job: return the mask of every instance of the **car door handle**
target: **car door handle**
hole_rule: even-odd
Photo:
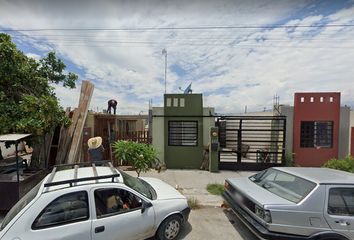
[[[95,228],[95,233],[97,233],[104,232],[105,228],[104,226],[100,226]]]
[[[343,226],[349,226],[350,224],[351,223],[343,220],[337,220],[334,222]]]

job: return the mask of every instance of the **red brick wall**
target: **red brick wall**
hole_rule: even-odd
[[[350,152],[351,156],[354,156],[354,127],[352,127],[351,130],[351,151]]]
[[[294,100],[294,112],[293,135],[293,141],[294,161],[296,165],[305,166],[321,166],[323,163],[332,158],[338,158],[338,146],[340,114],[340,93],[336,93],[295,93]],[[301,125],[301,121],[333,121],[333,133],[332,148],[300,148]],[[323,103],[320,101],[322,96]],[[301,103],[302,97],[304,101]],[[311,102],[311,98],[313,98],[313,102]],[[333,101],[330,101],[331,97]]]

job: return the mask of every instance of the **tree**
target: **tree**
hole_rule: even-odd
[[[147,172],[152,164],[156,162],[156,155],[157,153],[155,149],[151,146],[143,143],[139,143],[131,141],[121,141],[116,142],[112,144],[113,151],[117,160],[121,160],[127,163],[132,164],[139,177],[141,172]]]
[[[25,55],[24,53],[17,49],[16,45],[11,41],[11,37],[6,34],[0,33],[0,134],[15,133],[31,133],[37,136],[41,136],[52,131],[55,127],[63,124],[67,125],[70,122],[61,106],[54,92],[54,88],[51,84],[61,84],[65,87],[74,88],[78,77],[73,72],[65,73],[65,64],[52,52],[48,53],[47,56],[38,61]]]

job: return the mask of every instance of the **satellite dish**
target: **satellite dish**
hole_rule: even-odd
[[[192,93],[192,89],[191,88],[192,84],[191,82],[185,90],[184,89],[184,94],[191,94]]]
[[[180,90],[184,92],[184,94],[191,94],[192,93],[192,89],[191,88],[192,84],[191,82],[185,90],[183,90],[180,86],[179,89]]]

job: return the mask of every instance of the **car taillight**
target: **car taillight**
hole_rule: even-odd
[[[258,206],[255,206],[255,214],[266,222],[269,223],[273,222],[272,221],[271,216],[271,214],[269,210],[265,210],[262,208]]]
[[[225,190],[227,190],[231,191],[231,187],[229,183],[226,181],[225,180],[224,185]]]

